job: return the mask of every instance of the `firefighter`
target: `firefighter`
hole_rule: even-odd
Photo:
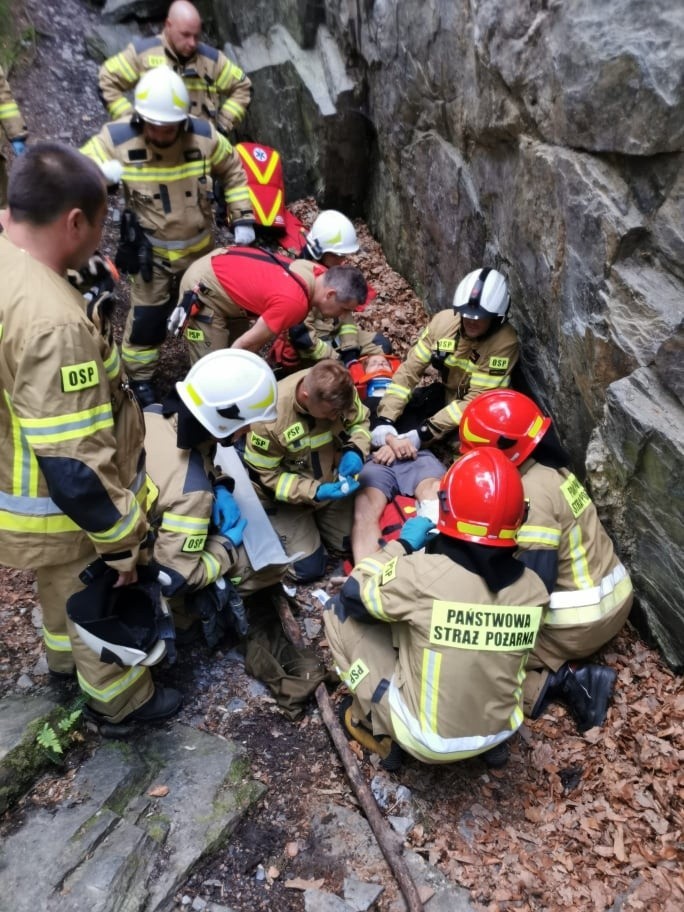
[[[539,574],[551,594],[549,614],[529,660],[524,689],[525,712],[536,719],[550,701],[558,700],[566,704],[581,731],[603,724],[616,677],[615,669],[596,664],[575,665],[574,660],[588,658],[618,633],[627,618],[633,599],[631,580],[598,517],[597,510],[582,484],[568,467],[569,459],[550,432],[551,421],[529,397],[509,389],[485,393],[465,408],[459,430],[462,453],[483,445],[497,447],[519,468],[531,512],[518,533],[519,559]]]
[[[20,111],[19,107],[12,94],[9,84],[1,67],[0,68],[0,124],[17,157],[25,152],[25,144],[28,134],[26,125]],[[7,191],[6,158],[0,149],[0,209],[7,204]]]
[[[142,415],[127,386],[106,320],[95,310],[90,321],[81,295],[65,280],[67,269],[81,269],[98,246],[107,209],[105,185],[99,168],[78,152],[53,142],[32,145],[14,164],[9,179],[9,213],[4,234],[0,238],[0,266],[4,282],[0,298],[0,322],[2,329],[0,422],[6,451],[0,472],[3,508],[0,514],[1,562],[12,567],[35,569],[49,671],[59,676],[70,676],[76,666],[78,681],[93,710],[113,722],[124,720],[152,721],[172,715],[182,702],[178,691],[154,686],[148,669],[141,665],[126,668],[100,662],[79,637],[65,614],[68,597],[84,587],[78,575],[99,556],[114,573],[117,588],[135,583],[148,527],[144,512],[145,482]]]
[[[199,617],[209,647],[217,645],[226,629],[233,627],[241,636],[248,632],[242,597],[279,582],[286,567],[271,566],[254,573],[242,544],[245,522],[231,492],[233,482],[215,465],[216,441],[227,443],[246,431],[251,422],[275,420],[277,396],[276,379],[265,361],[249,351],[225,350],[211,353],[195,364],[184,380],[176,384],[177,395],[145,409],[147,470],[154,487],[148,514],[155,535],[154,558],[161,571],[162,593],[171,600],[177,631],[189,630]]]
[[[303,367],[324,358],[337,357],[347,366],[365,355],[391,353],[392,349],[390,340],[382,334],[361,329],[357,324],[353,308],[336,317],[327,316],[313,307],[306,319],[289,330],[288,337],[298,356]],[[358,252],[359,244],[353,224],[346,216],[335,210],[325,210],[318,215],[306,235],[300,256],[328,267],[344,263],[348,255]]]
[[[226,134],[242,122],[251,99],[251,83],[242,70],[219,50],[199,41],[202,27],[200,15],[196,8],[185,0],[176,0],[169,8],[162,33],[153,37],[135,39],[121,52],[106,60],[99,72],[100,95],[112,120],[132,116],[133,108],[125,93],[132,89],[145,72],[163,65],[169,67],[182,78],[190,99],[190,115],[210,120],[219,131]]]
[[[338,266],[329,270],[302,260],[291,261],[263,249],[232,247],[219,249],[203,257],[191,266],[182,279],[179,304],[171,316],[168,329],[185,335],[192,364],[208,352],[227,347],[242,348],[257,352],[280,332],[302,320],[313,306],[333,318],[364,300],[367,292],[366,282],[359,270],[351,266]]]
[[[117,266],[132,275],[131,304],[122,340],[122,356],[135,393],[144,407],[157,399],[153,379],[165,334],[171,301],[175,302],[180,278],[190,264],[212,247],[211,177],[221,177],[237,243],[250,244],[255,238],[243,168],[232,146],[207,122],[188,115],[188,95],[180,76],[164,66],[146,72],[135,87],[135,116],[105,125],[100,133],[85,144],[82,151],[98,162],[111,183],[122,180],[127,209],[122,215],[122,242],[117,253]]]
[[[289,555],[300,554],[289,572],[298,582],[309,582],[320,578],[326,572],[327,546],[338,551],[348,551],[353,509],[353,495],[359,486],[355,478],[370,448],[368,412],[359,399],[348,371],[339,362],[329,359],[281,380],[278,385],[278,415],[273,424],[254,424],[246,440],[244,459],[273,524]]]
[[[457,431],[464,405],[486,390],[509,386],[511,373],[518,359],[518,340],[515,330],[506,322],[511,300],[506,280],[496,269],[482,268],[470,273],[460,282],[455,292],[452,307],[436,314],[422,332],[394,377],[378,409],[381,424],[376,430],[374,436],[378,443],[385,443],[388,435],[396,435],[394,424],[402,414],[428,367],[433,366],[440,372],[441,382],[420,393],[434,397],[434,403],[440,404],[433,414],[414,429],[411,438],[415,450]]]
[[[523,520],[525,505],[520,475],[503,455],[489,447],[473,451],[453,465],[441,482],[438,529],[426,516],[407,519],[399,539],[358,564],[336,598],[329,601],[324,612],[325,631],[339,676],[352,693],[340,705],[340,715],[349,736],[381,757],[384,768],[396,769],[401,761],[401,749],[426,763],[446,763],[479,755],[493,768],[504,765],[508,757],[508,741],[523,721],[522,686],[526,661],[537,635],[549,597],[539,577],[514,558],[516,532]]]

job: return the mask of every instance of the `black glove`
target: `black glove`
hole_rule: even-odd
[[[289,328],[288,334],[290,341],[295,348],[302,349],[308,349],[312,348],[312,341],[309,330],[305,323],[303,322]]]
[[[424,444],[428,443],[436,437],[437,433],[436,431],[429,421],[425,421],[418,429],[418,433],[421,443]]]
[[[115,263],[118,269],[131,275],[140,274],[143,281],[148,282],[152,279],[152,264],[153,258],[152,245],[142,229],[135,214],[129,209],[125,209],[121,217],[120,232],[120,239],[115,258]]]
[[[221,578],[217,582],[186,596],[186,605],[191,612],[199,616],[206,642],[210,649],[216,648],[229,630],[233,630],[241,637],[245,637],[249,629],[249,625],[244,604],[234,585],[228,580]]]

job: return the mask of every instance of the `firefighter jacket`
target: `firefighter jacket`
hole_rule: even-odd
[[[2,387],[0,430],[6,447],[0,466],[0,532],[3,562],[22,569],[50,566],[91,554],[93,548],[114,568],[123,572],[134,567],[147,530],[146,518],[137,500],[144,501],[145,491],[142,413],[130,392],[124,386],[117,347],[87,317],[82,296],[63,278],[0,236],[0,273],[5,284],[0,309],[0,383]]]
[[[615,553],[612,542],[601,523],[595,506],[582,484],[569,469],[547,467],[530,458],[520,467],[525,494],[530,503],[529,514],[517,537],[522,560],[540,575],[552,594],[547,624],[553,626],[582,626],[601,621],[632,598],[632,584],[626,569]]]
[[[408,353],[404,362],[397,371],[378,408],[378,417],[394,423],[402,413],[413,391],[430,365],[438,367],[446,393],[446,405],[429,418],[428,426],[433,436],[439,438],[457,429],[466,404],[486,390],[510,387],[510,375],[518,359],[518,340],[515,330],[507,323],[485,338],[471,340],[461,333],[461,317],[451,309],[445,309],[433,317]]]
[[[523,722],[522,691],[527,656],[534,645],[549,597],[537,574],[527,569],[515,582],[497,592],[491,591],[480,576],[462,567],[446,555],[417,552],[407,555],[401,541],[388,543],[381,551],[359,562],[342,591],[342,608],[358,618],[390,624],[398,659],[388,693],[393,732],[398,743],[413,756],[429,762],[448,762],[484,751],[509,737]],[[354,685],[361,675],[372,674],[372,669],[352,665],[346,676]]]
[[[142,126],[128,119],[106,124],[98,135],[88,141],[80,150],[99,164],[112,159],[118,160],[124,167],[123,181],[126,204],[135,214],[151,242],[155,255],[171,267],[183,258],[193,258],[212,245],[212,177],[219,178],[223,186],[226,203],[232,219],[252,218],[244,172],[239,158],[230,143],[205,121],[190,116],[175,143],[167,149],[158,149],[147,144],[142,133]]]
[[[327,358],[337,357],[338,352],[344,362],[344,352],[360,353],[362,345],[359,335],[359,329],[352,311],[346,311],[339,317],[326,317],[313,307],[304,322],[290,329],[289,338],[301,359],[314,362]]]
[[[133,108],[125,93],[134,87],[144,72],[159,66],[168,66],[181,76],[190,96],[190,115],[213,121],[220,130],[226,133],[243,120],[251,98],[251,83],[242,70],[219,50],[202,43],[198,44],[195,56],[182,62],[171,48],[165,36],[161,35],[136,39],[121,52],[106,60],[98,72],[100,94],[112,120],[132,115]]]
[[[236,560],[236,550],[228,539],[218,534],[210,534],[210,523],[213,503],[214,445],[207,447],[205,454],[198,449],[180,449],[177,445],[177,419],[175,415],[164,417],[161,405],[155,404],[145,409],[145,444],[151,493],[148,497],[148,516],[155,535],[154,556],[157,563],[171,576],[172,584],[164,589],[167,596],[201,589],[233,570]]]
[[[8,82],[1,67],[0,69],[0,123],[6,135],[8,140],[21,139],[25,139],[27,135],[27,128],[18,106],[13,96]]]
[[[270,423],[254,423],[247,437],[244,458],[253,479],[261,489],[280,502],[313,506],[321,506],[314,499],[320,483],[337,481],[337,469],[342,453],[348,449],[355,449],[364,459],[370,451],[369,412],[355,394],[351,408],[334,421],[313,418],[296,402],[296,390],[307,371],[300,371],[287,377],[278,383],[278,412],[276,420]]]

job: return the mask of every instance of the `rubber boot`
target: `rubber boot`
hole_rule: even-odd
[[[560,702],[566,705],[576,723],[578,731],[582,733],[595,726],[601,726],[604,722],[617,675],[615,670],[606,666],[594,664],[577,667],[566,663],[556,673],[549,675],[546,686],[536,703],[531,715],[533,719],[537,718],[549,702]]]

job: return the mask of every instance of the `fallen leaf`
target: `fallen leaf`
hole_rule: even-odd
[[[304,891],[311,889],[314,890],[319,890],[324,883],[324,877],[316,880],[308,880],[301,878],[294,878],[285,882],[284,886],[289,889]]]

